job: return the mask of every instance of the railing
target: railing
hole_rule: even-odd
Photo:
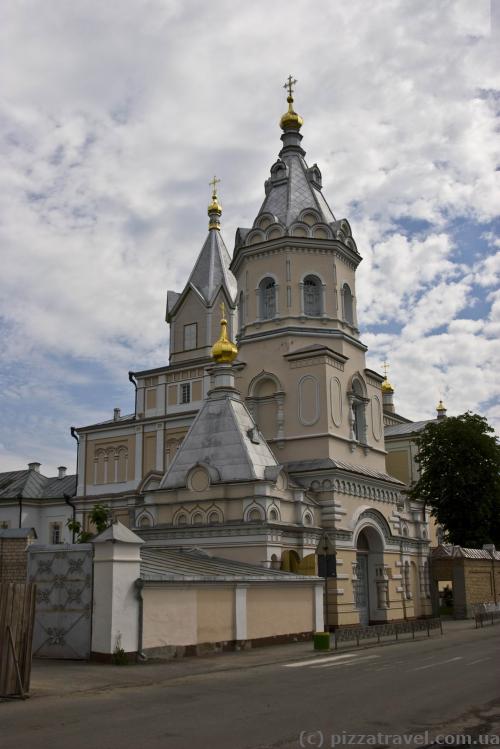
[[[362,640],[376,639],[379,644],[382,638],[394,638],[398,640],[400,635],[411,634],[413,639],[415,639],[415,634],[421,632],[425,632],[429,638],[432,630],[439,630],[442,635],[442,624],[440,618],[429,618],[425,619],[421,619],[375,625],[360,627],[349,627],[338,629],[333,633],[333,637],[335,644],[335,650],[342,643],[356,642],[356,646],[359,646]]]
[[[484,627],[484,622],[491,625],[500,622],[500,604],[490,603],[486,603],[476,604],[473,608],[473,613],[475,621],[475,629]]]

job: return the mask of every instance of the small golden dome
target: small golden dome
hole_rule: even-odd
[[[222,208],[218,200],[216,193],[214,192],[212,195],[212,200],[208,207],[207,211],[209,216],[213,212],[217,213],[220,216],[222,212]]]
[[[218,201],[217,192],[217,183],[221,181],[214,176],[209,184],[212,186],[212,198],[207,210],[210,221],[209,222],[209,229],[215,229],[220,230],[220,222],[219,220],[222,213],[222,207]]]
[[[229,364],[233,362],[238,353],[237,346],[227,338],[227,321],[224,316],[224,304],[221,304],[222,316],[220,323],[221,325],[221,330],[220,337],[212,347],[211,354],[216,363],[221,364]]]
[[[293,106],[293,98],[290,94],[287,98],[287,101],[289,105],[287,112],[283,114],[280,120],[280,127],[284,130],[292,129],[295,130],[300,130],[303,124],[303,118],[294,111]]]
[[[447,410],[441,399],[436,407],[436,411],[439,413],[440,412],[446,412]]]
[[[392,385],[388,380],[387,378],[381,383],[381,388],[383,392],[392,393],[394,392],[394,389]]]

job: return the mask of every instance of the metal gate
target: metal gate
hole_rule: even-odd
[[[88,659],[90,655],[93,581],[92,572],[92,544],[61,544],[48,546],[34,545],[29,546],[28,576],[30,582],[35,582],[37,586],[35,619],[33,639],[33,657],[68,659]]]

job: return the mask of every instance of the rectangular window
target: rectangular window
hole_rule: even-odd
[[[180,385],[180,404],[186,404],[191,402],[191,383],[184,383]]]
[[[184,325],[184,351],[196,349],[197,345],[197,324],[193,322],[192,324]]]
[[[50,526],[50,539],[51,537],[50,544],[58,544],[62,543],[61,532],[61,523],[52,523]]]

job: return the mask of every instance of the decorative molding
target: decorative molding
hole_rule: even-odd
[[[331,377],[330,382],[330,409],[333,422],[336,427],[340,427],[342,423],[343,408],[342,407],[342,388],[341,383],[338,377]]]
[[[316,377],[308,374],[301,377],[298,383],[298,416],[300,423],[306,426],[312,426],[319,420],[320,412],[319,383]],[[314,392],[313,393],[314,402],[313,411],[313,415],[310,419],[304,417],[304,393],[303,391],[305,384],[310,382],[313,383]]]

